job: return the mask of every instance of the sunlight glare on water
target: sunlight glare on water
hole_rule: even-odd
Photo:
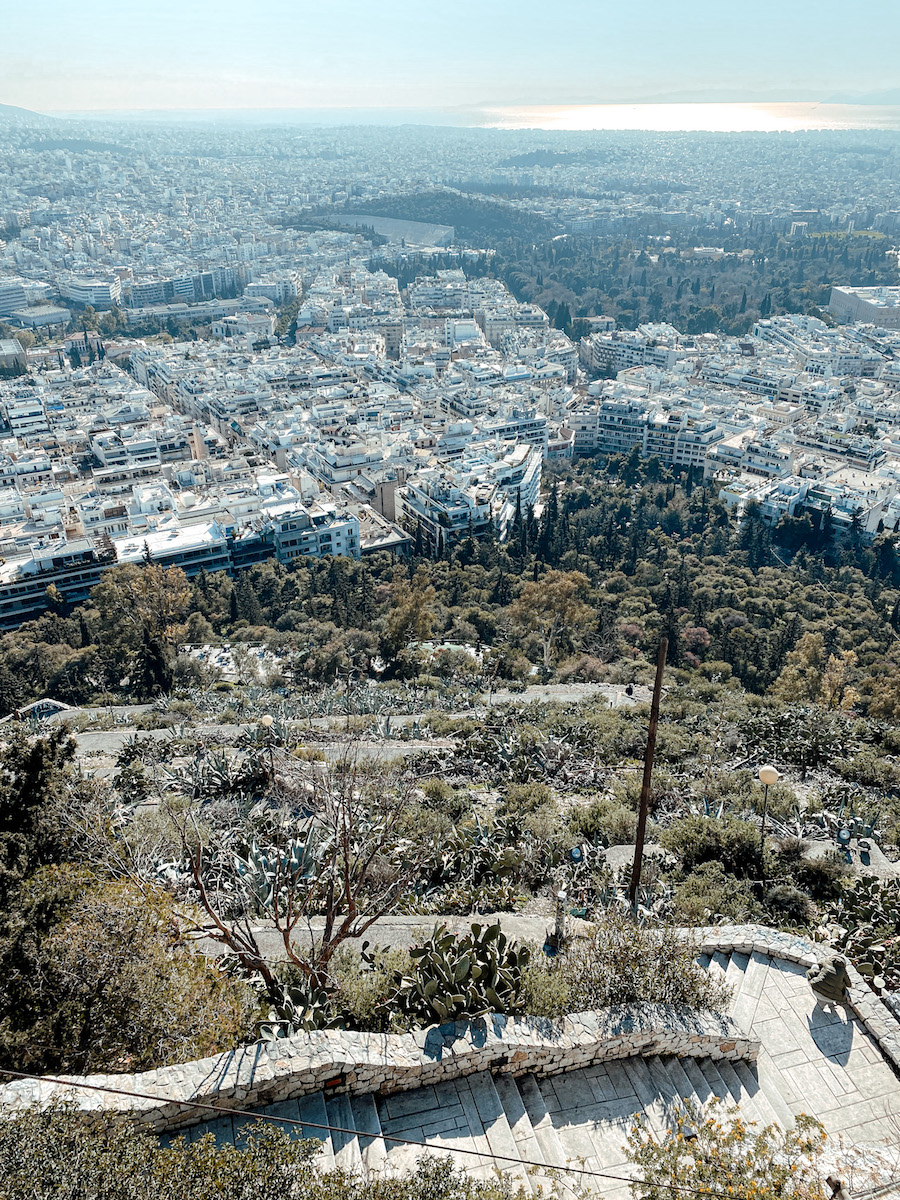
[[[806,103],[760,104],[734,103],[667,103],[663,104],[619,104],[494,108],[485,110],[483,124],[497,129],[590,130],[610,130],[742,132],[788,132],[805,130],[864,129],[900,130],[900,107]]]

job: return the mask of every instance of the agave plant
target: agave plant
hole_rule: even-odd
[[[257,904],[261,913],[269,913],[277,902],[283,906],[288,893],[295,891],[299,882],[312,880],[316,876],[327,845],[320,831],[311,823],[305,838],[293,838],[283,847],[272,847],[261,849],[254,840],[245,854],[234,854],[237,872],[242,888]]]

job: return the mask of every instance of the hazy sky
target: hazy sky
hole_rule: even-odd
[[[899,87],[900,0],[576,0],[285,0],[83,0],[36,0],[5,6],[0,63],[0,102],[44,111],[70,109],[333,107],[414,107],[584,103],[669,97],[731,99],[823,99],[837,93],[870,93]]]

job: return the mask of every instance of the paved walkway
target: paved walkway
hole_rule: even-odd
[[[725,973],[727,982],[735,988],[731,1012],[738,1025],[757,1035],[761,1043],[759,1062],[760,1078],[780,1093],[793,1113],[808,1112],[821,1121],[830,1135],[841,1135],[856,1142],[900,1141],[900,1082],[861,1022],[844,1006],[827,1006],[817,1001],[806,979],[803,966],[755,953],[749,956],[735,953],[729,956],[714,954],[708,969]]]

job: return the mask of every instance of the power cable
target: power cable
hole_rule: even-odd
[[[239,1116],[281,1125],[299,1126],[303,1129],[316,1129],[359,1137],[380,1137],[382,1140],[432,1151],[427,1143],[404,1137],[382,1133],[376,1134],[331,1124],[285,1117],[278,1117],[248,1110],[229,1108],[204,1102],[170,1098],[123,1088],[79,1082],[0,1068],[0,1074],[20,1079],[52,1084],[77,1090],[88,1090],[192,1108],[218,1114],[224,1117]],[[634,1178],[601,1171],[567,1165],[561,1166],[463,1147],[447,1147],[445,1153],[469,1155],[479,1158],[537,1168],[549,1173],[564,1171],[581,1176],[602,1179],[619,1183],[634,1183]],[[670,1191],[705,1197],[709,1200],[740,1200],[733,1192],[724,1193],[667,1182],[665,1187]]]

